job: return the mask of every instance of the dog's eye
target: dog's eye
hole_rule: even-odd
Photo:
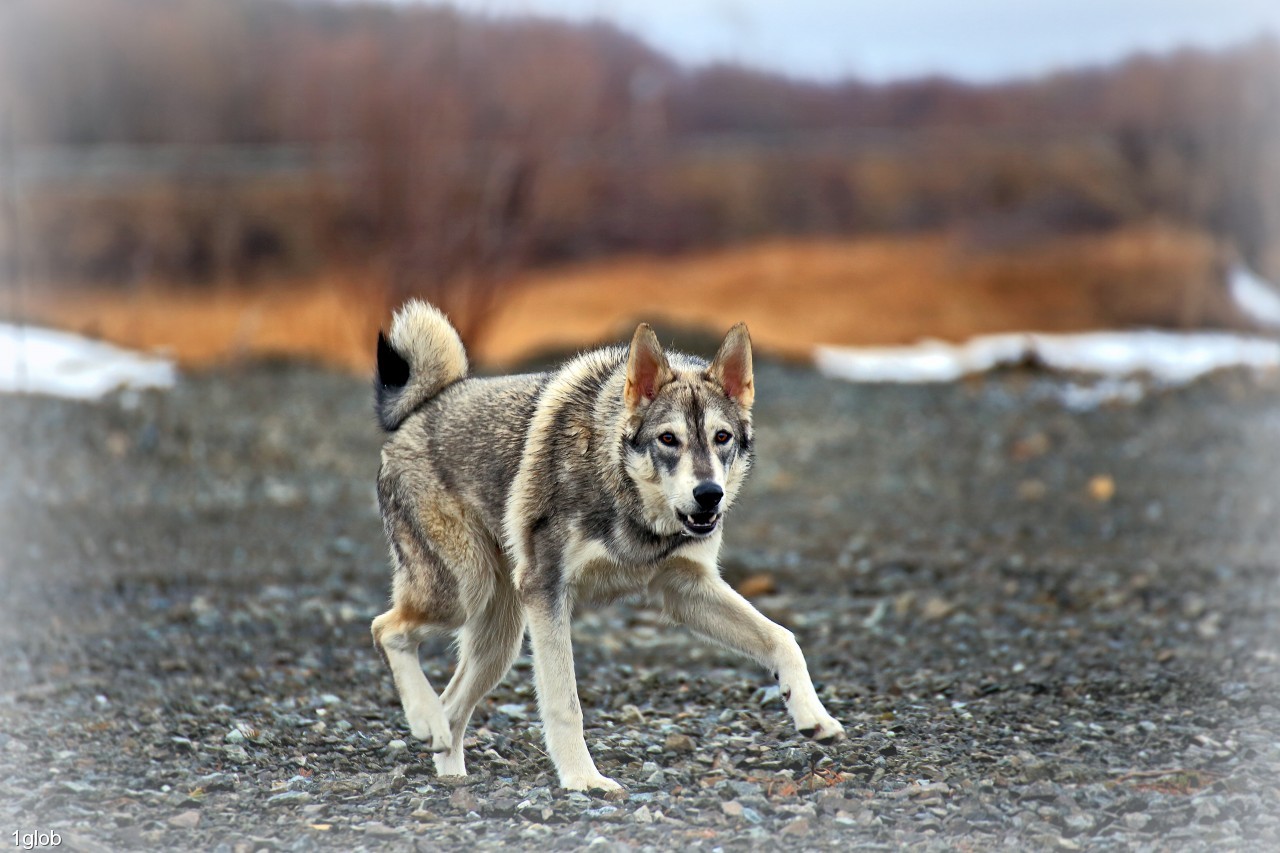
[[[716,444],[721,445],[727,444],[732,438],[732,434],[724,430],[720,430],[715,433],[714,439]]]
[[[665,446],[673,447],[678,445],[678,440],[674,434],[670,432],[665,432],[659,435],[658,440]]]

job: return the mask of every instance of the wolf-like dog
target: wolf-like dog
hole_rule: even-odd
[[[823,708],[794,635],[763,616],[720,577],[717,564],[724,520],[752,463],[752,348],[745,324],[731,328],[712,361],[663,350],[649,325],[639,325],[629,345],[582,353],[553,372],[492,378],[470,377],[464,344],[441,311],[416,299],[404,305],[377,344],[376,413],[387,434],[376,488],[393,566],[392,607],[372,622],[373,641],[388,662],[413,736],[429,745],[439,775],[465,775],[462,740],[474,707],[509,670],[529,630],[538,703],[548,751],[564,788],[618,790],[618,783],[600,773],[586,747],[571,646],[570,619],[576,602],[648,589],[671,619],[770,668],[799,733],[824,743],[844,737],[843,727]],[[424,676],[417,653],[424,636],[439,631],[458,633],[459,665],[441,696]]]

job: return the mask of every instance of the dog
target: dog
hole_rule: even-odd
[[[391,670],[412,735],[429,746],[438,775],[465,775],[463,737],[474,708],[508,671],[529,632],[539,710],[548,751],[564,789],[616,791],[622,786],[599,772],[586,746],[571,647],[570,620],[575,603],[648,589],[671,619],[770,668],[799,733],[822,743],[844,738],[843,726],[827,713],[813,686],[802,652],[792,633],[767,619],[720,577],[717,564],[725,518],[751,466],[754,440],[751,413],[754,396],[751,341],[744,323],[730,329],[711,362],[663,349],[650,325],[640,324],[628,347],[610,347],[580,354],[553,372],[490,378],[471,377],[463,342],[445,316],[433,306],[413,299],[396,312],[389,335],[378,334],[375,410],[386,435],[376,489],[393,568],[391,608],[372,621],[372,637]],[[418,659],[419,642],[434,632],[456,632],[460,662],[442,695],[432,690]]]

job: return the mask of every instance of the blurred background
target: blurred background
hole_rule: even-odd
[[[815,344],[885,344],[1017,330],[1062,331],[1130,327],[1264,329],[1231,295],[1232,276],[1246,270],[1265,286],[1280,276],[1280,8],[1260,0],[1096,3],[912,2],[877,11],[856,4],[739,0],[689,5],[597,0],[435,3],[284,0],[15,0],[0,8],[0,253],[5,291],[0,318],[59,326],[132,346],[166,349],[186,365],[263,353],[293,354],[367,370],[373,332],[406,295],[423,295],[447,308],[480,361],[497,368],[538,352],[616,337],[637,317],[721,328],[740,318],[776,353],[805,356]]]

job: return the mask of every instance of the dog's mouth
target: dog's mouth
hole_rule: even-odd
[[[713,511],[685,513],[678,513],[679,518],[687,532],[696,536],[707,536],[715,530],[719,522],[721,513]]]

